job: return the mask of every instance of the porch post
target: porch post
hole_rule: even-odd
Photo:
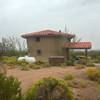
[[[67,55],[67,59],[68,61],[70,57],[69,56],[69,49],[68,48],[66,49]]]
[[[85,49],[85,53],[86,59],[86,64],[87,66],[88,58],[88,49]]]

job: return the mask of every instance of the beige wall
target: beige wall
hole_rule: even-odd
[[[64,49],[66,48],[64,48],[65,44],[64,40],[65,42],[64,38],[63,38],[60,36],[53,37],[55,36],[51,37],[53,36],[49,36],[47,37],[40,37],[40,42],[37,42],[35,37],[31,38],[27,38],[28,50],[30,56],[33,56],[42,60],[48,60],[48,57],[51,56],[63,56],[65,52],[65,50]],[[41,50],[41,54],[39,55],[37,54],[37,50],[40,49]]]

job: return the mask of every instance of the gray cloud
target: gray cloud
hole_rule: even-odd
[[[81,37],[83,41],[91,41],[93,44],[93,49],[100,49],[99,45],[100,41],[99,36],[100,38],[100,27],[99,29],[100,23],[100,0],[0,0],[0,36],[3,36],[15,34],[21,35],[19,34],[30,32],[37,31],[45,29],[59,30],[60,28],[63,32],[65,24],[70,31],[75,33],[78,37]]]

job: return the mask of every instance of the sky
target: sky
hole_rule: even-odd
[[[58,31],[60,30],[64,32],[65,30],[65,26],[66,24],[67,31],[71,33],[76,34],[77,37],[81,39],[81,41],[92,42],[92,49],[95,49],[99,50],[100,48],[100,0],[0,0],[0,38],[9,36],[13,35],[17,35],[19,36],[24,33],[34,32],[48,29]]]

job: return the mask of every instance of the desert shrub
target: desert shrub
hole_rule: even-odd
[[[49,67],[51,65],[47,62],[43,62],[45,61],[39,60],[37,59],[36,63],[34,64],[39,65],[41,65],[43,67]]]
[[[19,60],[18,63],[18,64],[22,66],[26,66],[28,64],[24,58],[23,60]]]
[[[20,81],[19,81],[16,79],[12,77],[6,77],[2,74],[0,74],[0,100],[22,100],[21,90],[20,85]]]
[[[50,64],[48,62],[43,62],[45,63],[41,65],[44,67],[50,67]]]
[[[76,79],[72,79],[74,80],[67,81],[68,86],[74,88],[85,88],[86,87],[86,83],[84,81]]]
[[[42,61],[38,59],[37,58],[36,63],[37,65],[41,65],[45,63],[45,62]]]
[[[3,56],[2,58],[2,62],[7,64],[8,65],[12,66],[10,65],[16,65],[17,63],[17,57],[13,56],[11,57]]]
[[[86,73],[87,77],[91,80],[96,81],[100,78],[100,71],[96,69],[91,69],[93,68],[89,69],[86,71]]]
[[[6,56],[1,56],[0,58],[0,62],[6,63],[5,62],[5,60],[9,58]]]
[[[74,61],[75,60],[72,59],[68,60],[64,63],[66,63],[66,66],[74,66]]]
[[[81,59],[81,60],[76,63],[83,65],[86,65],[86,59]]]
[[[82,81],[80,81],[80,87],[85,88],[86,88],[86,84],[87,86],[86,82]]]
[[[71,73],[67,73],[65,76],[65,80],[70,80],[74,79],[74,77]]]
[[[27,65],[25,66],[20,66],[21,71],[22,70],[29,71],[30,69]]]
[[[2,63],[4,63],[8,65],[8,68],[15,68],[15,66],[17,63],[17,57],[13,56],[11,57],[3,56],[2,59]]]
[[[16,65],[17,62],[16,59],[9,59],[6,61],[7,65],[11,66]]]
[[[90,62],[86,65],[89,67],[94,67],[96,65],[94,64],[91,62]]]
[[[26,100],[73,100],[73,97],[71,89],[70,91],[69,89],[67,85],[66,85],[64,81],[57,79],[49,77],[48,78],[44,78],[34,84],[28,91],[26,95]]]
[[[2,56],[3,61],[5,59],[9,59],[9,57],[7,56]]]
[[[66,66],[66,63],[61,63],[63,64],[58,65],[62,67]]]
[[[35,69],[39,69],[42,68],[38,65],[31,63],[30,62],[27,66],[28,68]]]
[[[93,63],[100,63],[100,60],[99,59],[95,59],[94,58]]]
[[[83,65],[77,64],[75,68],[78,69],[83,69],[87,66]]]

